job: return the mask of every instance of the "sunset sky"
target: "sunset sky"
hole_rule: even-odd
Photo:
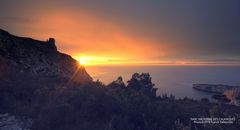
[[[200,64],[213,65],[217,64],[234,65],[240,65],[240,0],[211,0],[213,1],[205,0],[198,1],[188,0],[175,0],[169,1],[151,0],[60,0],[0,0],[0,28],[6,30],[15,35],[26,36],[36,39],[46,40],[50,37],[55,37],[59,51],[69,54],[84,64],[92,65],[111,64],[189,64],[197,65]]]

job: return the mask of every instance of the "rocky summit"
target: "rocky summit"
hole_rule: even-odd
[[[41,84],[43,85],[50,82],[66,83],[70,81],[78,83],[90,82],[92,79],[86,71],[84,67],[79,64],[79,62],[74,59],[70,56],[62,53],[58,51],[53,38],[48,38],[50,39],[46,41],[42,41],[36,40],[30,38],[22,37],[15,36],[5,31],[0,29],[0,82],[1,86],[8,85],[6,86],[17,85],[21,85],[26,83]]]

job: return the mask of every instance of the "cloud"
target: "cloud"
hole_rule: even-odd
[[[21,35],[27,35],[46,40],[49,36],[57,38],[60,50],[75,55],[81,54],[90,55],[101,55],[106,56],[111,55],[121,57],[127,57],[135,59],[154,60],[195,60],[222,59],[231,58],[240,59],[240,16],[240,2],[237,0],[227,1],[221,0],[217,1],[210,1],[206,0],[200,1],[156,1],[134,0],[131,1],[123,0],[114,1],[110,0],[80,0],[59,1],[55,0],[49,1],[45,0],[37,1],[24,0],[20,2],[12,0],[3,0],[0,6],[1,27]]]

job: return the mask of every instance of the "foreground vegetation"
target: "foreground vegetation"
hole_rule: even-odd
[[[200,101],[193,100],[188,98],[180,99],[175,99],[173,95],[168,96],[166,95],[156,96],[156,90],[149,74],[139,74],[135,73],[125,86],[121,77],[109,84],[105,85],[98,81],[79,85],[74,83],[70,84],[66,87],[54,86],[55,87],[43,86],[41,87],[31,86],[3,87],[0,90],[0,113],[9,113],[17,116],[21,118],[32,118],[32,129],[35,130],[173,130],[188,130],[192,129],[199,130],[222,130],[220,129],[236,130],[240,128],[240,111],[239,107],[218,103],[209,103],[208,99],[203,99]],[[235,118],[235,122],[232,124],[195,124],[189,119],[198,117],[231,117]]]

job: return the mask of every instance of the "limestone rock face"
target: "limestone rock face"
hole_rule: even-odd
[[[23,119],[21,120],[17,118],[14,116],[10,115],[7,113],[3,114],[0,114],[0,130],[30,130],[30,127],[32,123],[31,119]]]
[[[80,65],[77,61],[70,56],[66,54],[60,53],[55,45],[55,41],[52,37],[47,41],[42,41],[36,40],[29,38],[15,36],[5,31],[0,29],[0,83],[3,82],[16,79],[16,80],[26,77],[24,78],[31,77],[29,78],[38,77],[43,79],[45,78],[49,80],[53,77],[57,77],[61,79],[70,80],[81,83],[88,82],[92,81],[92,79],[86,71],[84,67]]]

